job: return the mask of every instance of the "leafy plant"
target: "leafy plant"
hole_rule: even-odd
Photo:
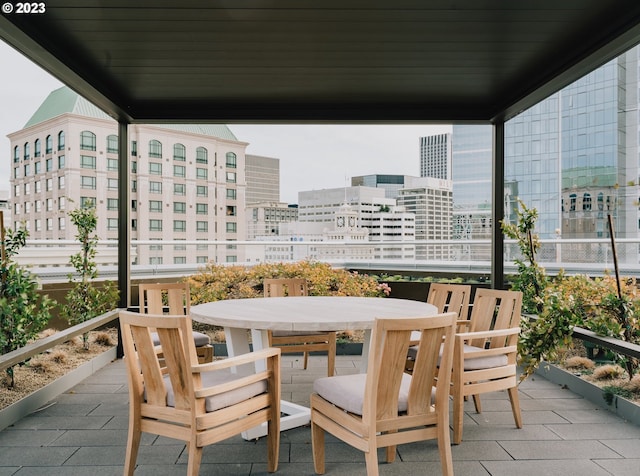
[[[93,282],[98,276],[97,266],[95,260],[97,249],[97,237],[94,233],[97,225],[97,218],[95,206],[85,206],[68,212],[71,220],[78,230],[76,238],[81,244],[80,251],[70,257],[70,263],[75,269],[79,277],[75,278],[73,274],[69,273],[69,282],[74,284],[72,288],[66,295],[66,304],[61,308],[71,325],[82,323],[116,307],[119,294],[115,283],[108,281],[99,289]],[[83,345],[85,349],[89,348],[89,332],[83,334]]]
[[[28,232],[25,228],[14,231],[2,229],[0,271],[0,353],[4,354],[24,346],[44,328],[51,318],[50,310],[56,303],[47,296],[40,296],[38,292],[39,285],[33,275],[13,261],[12,257],[25,245]],[[9,388],[15,387],[14,367],[10,367],[5,370],[9,378]],[[2,222],[0,215],[0,228]]]

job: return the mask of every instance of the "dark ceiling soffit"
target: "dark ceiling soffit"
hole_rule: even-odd
[[[84,63],[71,55],[66,54],[62,51],[51,51],[40,45],[50,45],[37,30],[26,27],[18,27],[4,17],[0,15],[0,38],[26,57],[117,120],[131,123],[133,119],[129,112],[121,108],[118,104],[123,103],[122,96],[105,85],[101,78],[91,77],[91,68],[86,68]],[[71,44],[66,51],[77,51]],[[66,64],[58,58],[64,58],[68,60]],[[11,74],[9,69],[6,74]],[[80,71],[83,75],[76,73]]]
[[[524,95],[520,98],[510,98],[509,102],[496,107],[496,111],[491,118],[492,123],[499,121],[505,122],[555,93],[615,58],[636,45],[640,44],[640,13],[633,17],[625,17],[629,20],[624,28],[618,31],[611,32],[609,36],[602,38],[599,44],[579,58],[569,61],[565,67],[558,73],[550,69],[552,73],[545,79],[529,88],[529,93]]]

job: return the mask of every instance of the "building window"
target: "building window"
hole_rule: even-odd
[[[48,191],[52,191],[53,189],[53,179],[49,178],[45,180],[45,190]]]
[[[20,150],[19,146],[15,146],[14,149],[14,163],[16,163],[20,161]]]
[[[592,205],[591,196],[589,193],[584,193],[583,198],[583,202],[582,207],[583,211],[589,211],[592,209]]]
[[[118,209],[118,199],[116,198],[108,198],[107,201],[107,210],[112,211],[117,211]]]
[[[226,215],[229,216],[236,216],[236,206],[227,206],[226,209]]]
[[[236,263],[237,261],[237,256],[233,255],[229,255],[231,256],[226,256],[226,262],[229,263]]]
[[[24,160],[29,160],[30,158],[30,145],[28,142],[24,144],[24,149],[23,147],[24,153]]]
[[[153,200],[149,200],[149,211],[152,212],[157,212],[161,213],[162,211],[162,201]]]
[[[149,260],[149,264],[152,265],[162,265],[163,263],[163,258],[161,257],[150,257]]]
[[[131,155],[134,157],[138,156],[137,155],[137,141],[131,141]]]
[[[34,211],[37,212],[41,212],[42,207],[42,203],[41,200],[36,200],[34,203]]]
[[[174,183],[173,187],[174,191],[174,195],[177,195],[182,196],[186,195],[186,185],[184,184],[178,184]]]
[[[29,183],[25,183],[23,187],[24,193],[25,195],[29,195],[30,194],[31,184]]]
[[[208,232],[208,222],[206,221],[196,221],[196,231],[199,232]]]
[[[108,218],[107,221],[107,230],[110,231],[117,231],[118,229],[118,219],[116,218]]]
[[[136,231],[137,229],[137,219],[132,219],[131,222],[131,227],[132,231]]]
[[[149,182],[149,192],[152,193],[161,194],[162,192],[162,182],[158,182],[153,181]]]
[[[108,158],[107,161],[107,170],[110,171],[117,171],[118,169],[118,159],[110,158]]]
[[[173,156],[174,160],[179,161],[185,161],[186,159],[186,149],[184,145],[179,143],[175,144],[174,145],[173,152]]]
[[[64,176],[60,176],[59,178],[58,176],[58,189],[60,190],[65,189],[65,178]]]
[[[117,191],[118,189],[118,185],[119,179],[115,178],[108,178],[107,181],[107,186],[108,190],[113,190]]]
[[[82,168],[89,169],[95,169],[96,167],[96,158],[92,156],[81,155],[80,163],[80,167]]]
[[[36,139],[34,143],[34,158],[37,158],[41,156],[41,143],[40,139]]]
[[[52,231],[53,229],[53,219],[51,218],[47,218],[46,221],[46,227],[47,231]]]
[[[173,248],[175,252],[176,251],[186,251],[187,247],[186,244],[175,244]]]
[[[150,219],[149,222],[149,230],[152,231],[162,231],[162,220],[160,219]]]
[[[186,213],[186,202],[174,202],[173,205],[173,209],[174,213],[178,213],[182,214]]]
[[[48,158],[45,162],[45,168],[46,172],[49,172],[53,170],[53,160],[52,158]]]
[[[107,153],[118,153],[118,136],[116,135],[111,135],[107,136]]]
[[[34,231],[40,231],[42,230],[41,219],[35,219],[34,224]]]
[[[65,230],[66,226],[66,222],[65,217],[59,217],[58,220],[58,229],[62,231]]]
[[[51,212],[49,211],[53,211],[53,201],[51,198],[47,198],[45,201],[45,203],[46,211]]]
[[[227,172],[226,175],[226,182],[229,183],[236,183],[236,173],[234,172]]]
[[[235,189],[227,189],[226,192],[226,198],[229,199],[234,199],[234,201],[237,197],[237,190]]]
[[[178,165],[174,165],[173,168],[173,173],[174,177],[179,177],[183,178],[186,177],[186,167],[184,166]]]
[[[31,169],[30,164],[25,164],[24,167],[24,177],[26,177],[30,175]]]
[[[602,192],[599,192],[597,198],[597,206],[599,211],[603,211],[604,209],[604,196]]]
[[[150,162],[149,165],[149,174],[154,175],[162,175],[162,165],[163,164],[159,163]]]
[[[46,137],[45,144],[45,153],[48,154],[52,153],[53,147],[53,140],[51,135],[49,135]]]
[[[182,256],[174,256],[174,260],[173,258],[174,264],[186,264],[186,257]]]
[[[196,196],[199,197],[207,197],[208,195],[208,188],[205,186],[198,185],[197,187],[196,185]]]
[[[186,232],[186,221],[184,220],[174,220],[173,223],[173,228],[174,232]]]
[[[93,197],[80,197],[80,207],[83,208],[91,208],[95,207],[95,198]]]
[[[208,162],[208,152],[206,148],[202,147],[198,147],[196,150],[196,163],[205,164],[209,163]]]
[[[81,176],[81,188],[86,189],[96,189],[96,177],[90,176]]]
[[[231,168],[236,168],[237,166],[237,158],[235,153],[229,152],[226,155],[226,167]]]
[[[14,179],[20,178],[19,177],[20,173],[20,169],[19,167],[15,167],[14,169],[14,173],[13,175]]]
[[[151,140],[149,143],[149,157],[156,158],[162,158],[162,143],[156,140]]]
[[[208,261],[208,257],[206,256],[197,256],[196,259],[196,263],[199,264],[206,264]]]
[[[65,135],[64,131],[60,131],[58,134],[58,150],[64,150],[65,148]]]
[[[201,203],[197,203],[196,206],[196,214],[207,215],[208,213],[208,204]]]
[[[227,222],[226,225],[226,232],[229,233],[236,233],[237,231],[237,224],[234,222]]]
[[[65,167],[65,157],[64,155],[60,155],[59,157],[58,155],[58,169],[64,169]]]
[[[89,131],[82,131],[80,139],[80,149],[83,150],[96,151],[96,135]]]
[[[208,179],[208,170],[204,168],[196,168],[196,178],[205,180]]]
[[[574,212],[576,209],[577,195],[575,194],[570,194],[569,199],[570,197],[570,212]]]
[[[133,192],[137,192],[137,180],[132,180],[131,183],[131,191]]]
[[[35,182],[34,183],[34,192],[36,193],[40,193],[41,191],[41,181],[39,180]]]
[[[60,197],[58,201],[58,210],[64,210],[66,207],[66,198],[64,197]]]
[[[137,200],[133,199],[135,200],[131,200],[131,210],[136,211],[137,211],[137,204],[138,204]]]

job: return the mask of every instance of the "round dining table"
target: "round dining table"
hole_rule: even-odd
[[[331,296],[302,296],[298,297],[281,297],[223,300],[195,305],[191,307],[191,316],[194,321],[224,327],[228,353],[229,357],[250,352],[249,329],[254,350],[268,347],[268,331],[332,331],[365,330],[361,362],[361,372],[366,372],[371,332],[376,318],[399,318],[431,316],[437,314],[437,308],[430,304],[418,301],[390,298]],[[281,419],[281,431],[308,424],[310,420],[309,409],[291,402],[281,401],[281,412],[285,415]],[[243,433],[243,437],[249,440],[266,435],[266,424]],[[246,367],[235,370],[241,373],[255,372],[264,369],[264,363],[251,367]]]

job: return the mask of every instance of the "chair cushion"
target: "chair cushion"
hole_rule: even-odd
[[[194,339],[195,347],[200,347],[211,344],[211,338],[206,334],[194,331],[193,334]],[[159,335],[155,332],[152,333],[152,337],[154,345],[160,345]]]
[[[205,407],[207,412],[215,411],[236,404],[263,393],[267,392],[267,385],[266,381],[262,380],[249,385],[216,395],[207,397]],[[242,377],[225,370],[221,371],[202,372],[202,383],[203,387],[213,386],[239,379]],[[165,387],[167,391],[167,405],[171,407],[175,407],[175,398],[169,376],[164,376]]]
[[[347,411],[358,415],[362,415],[366,376],[366,374],[354,374],[320,378],[315,380],[313,387],[314,392],[326,400]],[[400,388],[398,404],[398,412],[406,412],[408,403],[408,394],[411,380],[411,376],[407,374],[403,374]]]
[[[464,370],[469,371],[486,369],[504,366],[508,364],[508,358],[504,355],[498,355],[496,356],[484,357],[472,359],[464,359]],[[483,349],[477,347],[464,344],[463,348],[465,353],[481,352]],[[408,349],[408,358],[415,360],[417,354],[418,346],[413,346]]]

